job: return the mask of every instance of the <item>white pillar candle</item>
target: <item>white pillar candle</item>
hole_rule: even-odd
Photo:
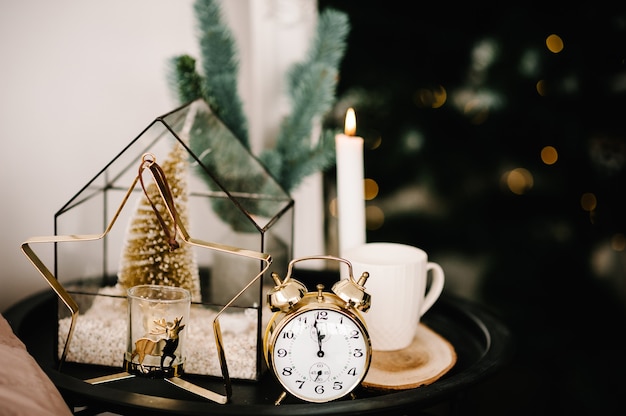
[[[337,213],[338,221],[339,253],[340,258],[349,249],[365,243],[366,239],[366,231],[364,185],[363,148],[363,138],[356,136],[356,117],[353,109],[349,108],[346,114],[344,134],[335,135],[336,151],[337,189]]]

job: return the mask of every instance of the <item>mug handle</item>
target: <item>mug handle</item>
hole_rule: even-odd
[[[426,266],[426,274],[431,273],[431,278],[430,285],[423,299],[419,315],[420,317],[432,307],[435,302],[440,296],[444,287],[444,272],[442,268],[439,264],[432,262],[428,262]]]

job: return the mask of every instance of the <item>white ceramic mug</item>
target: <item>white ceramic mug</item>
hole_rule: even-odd
[[[358,278],[365,270],[370,274],[365,284],[365,291],[371,295],[371,308],[363,314],[368,328],[374,350],[388,351],[406,348],[411,344],[416,333],[420,319],[431,307],[441,295],[444,285],[444,272],[439,264],[428,261],[427,253],[423,250],[409,245],[385,242],[364,244],[346,251],[342,256],[352,264],[354,277]]]

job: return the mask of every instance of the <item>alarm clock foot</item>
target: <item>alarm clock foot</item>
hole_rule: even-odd
[[[274,404],[277,406],[279,406],[284,399],[286,397],[287,393],[286,391],[283,391],[279,396],[275,402]]]

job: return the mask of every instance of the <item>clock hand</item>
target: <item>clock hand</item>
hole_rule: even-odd
[[[318,348],[317,356],[321,358],[322,357],[324,356],[324,352],[322,349],[322,341],[325,336],[326,335],[322,334],[318,326],[318,322],[319,321],[315,320],[314,327],[316,331],[317,336]]]

